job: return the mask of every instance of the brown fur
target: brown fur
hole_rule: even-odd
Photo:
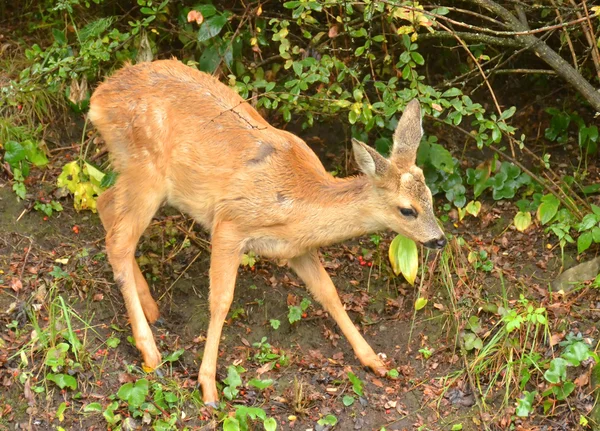
[[[199,375],[205,402],[215,402],[218,398],[215,381],[218,346],[223,323],[232,301],[237,271],[242,254],[251,250],[262,256],[289,259],[289,263],[340,326],[361,362],[380,374],[385,373],[385,365],[369,346],[349,319],[330,279],[319,260],[316,248],[374,231],[392,229],[421,242],[444,238],[432,212],[432,200],[421,171],[414,164],[416,151],[421,137],[420,110],[416,101],[411,103],[400,123],[405,130],[396,132],[403,142],[396,142],[389,161],[359,141],[353,142],[357,161],[366,175],[341,179],[332,177],[305,143],[294,135],[272,127],[240,96],[214,78],[171,59],[124,67],[99,86],[92,97],[89,117],[105,139],[115,168],[120,174],[115,186],[100,195],[98,209],[107,234],[106,241],[107,253],[117,281],[121,287],[136,343],[147,367],[157,367],[162,360],[148,323],[158,319],[158,308],[134,259],[136,244],[158,208],[165,201],[191,216],[212,233],[212,248],[210,272],[210,320],[205,351]],[[401,216],[397,207],[416,209],[419,214],[417,218]]]

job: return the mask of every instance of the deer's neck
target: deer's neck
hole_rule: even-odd
[[[316,199],[315,207],[311,209],[311,235],[319,246],[329,245],[380,230],[384,227],[379,223],[376,216],[377,206],[373,199],[373,185],[365,176],[357,176],[342,179],[331,177],[321,184],[315,192]]]

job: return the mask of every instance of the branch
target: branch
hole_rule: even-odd
[[[419,40],[436,39],[450,39],[455,40],[455,35],[464,40],[472,42],[479,42],[491,45],[495,45],[518,48],[523,46],[522,43],[514,39],[497,37],[478,33],[460,32],[456,32],[452,33],[443,31],[437,31],[434,33],[419,34]]]
[[[535,54],[544,61],[562,77],[580,92],[583,97],[590,103],[595,110],[600,112],[600,93],[580,74],[567,62],[558,54],[544,42],[530,34],[523,34],[528,31],[525,25],[509,11],[499,4],[492,0],[467,0],[472,3],[484,8],[494,13],[503,19],[510,28],[523,35],[516,36],[516,40],[520,40],[526,45],[530,45]]]

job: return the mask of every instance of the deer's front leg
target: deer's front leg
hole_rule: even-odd
[[[387,369],[382,360],[378,357],[353,324],[343,306],[335,288],[334,284],[319,260],[317,250],[305,254],[289,260],[289,264],[305,283],[315,299],[321,303],[325,309],[333,318],[339,326],[351,345],[356,355],[362,364],[370,368],[379,376],[383,376],[387,373]]]
[[[210,281],[210,295],[209,299],[210,319],[202,362],[199,373],[198,380],[201,387],[205,404],[215,407],[219,398],[216,386],[216,371],[219,343],[223,325],[233,299],[237,271],[240,261],[240,243],[236,237],[234,227],[225,223],[221,223],[215,227],[212,237],[212,249],[209,275]]]

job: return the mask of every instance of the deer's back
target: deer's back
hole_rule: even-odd
[[[97,88],[91,99],[90,118],[106,141],[115,169],[120,172],[142,172],[164,179],[166,197],[169,202],[190,214],[210,229],[214,220],[219,214],[225,218],[245,218],[248,225],[286,224],[295,215],[292,203],[306,198],[307,188],[327,179],[328,175],[317,157],[302,140],[291,134],[272,127],[246,102],[234,91],[211,76],[186,66],[174,59],[123,67]]]

